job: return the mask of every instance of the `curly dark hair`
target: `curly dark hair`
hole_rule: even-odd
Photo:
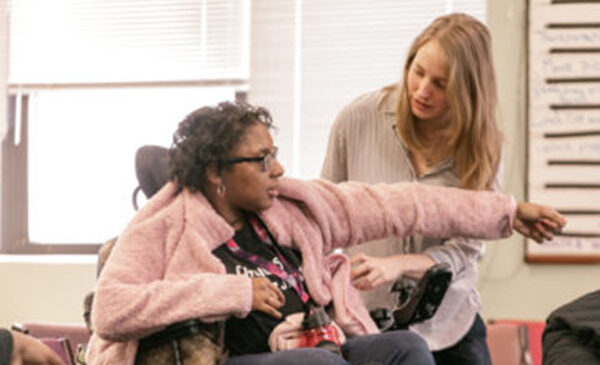
[[[169,176],[177,185],[177,194],[185,187],[193,192],[203,191],[206,181],[206,169],[214,163],[220,171],[225,167],[221,162],[229,157],[230,152],[235,148],[248,129],[257,123],[261,123],[270,129],[274,128],[270,113],[264,108],[238,102],[222,102],[215,106],[206,106],[198,109],[189,114],[179,125],[173,137],[173,142],[169,151]]]

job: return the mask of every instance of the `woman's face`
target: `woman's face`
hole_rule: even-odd
[[[278,179],[284,174],[284,169],[278,161],[275,158],[266,170],[262,170],[262,164],[257,161],[251,161],[235,163],[224,169],[222,175],[225,188],[225,201],[233,211],[242,210],[257,212],[270,208],[274,199],[278,194]],[[273,141],[268,129],[265,125],[258,123],[248,129],[236,148],[231,151],[230,158],[252,158],[261,157],[274,153]]]
[[[409,69],[408,73],[407,82],[410,100],[411,110],[415,117],[421,120],[434,121],[440,120],[445,118],[449,109],[447,103],[446,90],[448,79],[448,69],[445,55],[436,41],[430,41],[421,47],[418,51]]]

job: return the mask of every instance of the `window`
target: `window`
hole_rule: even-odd
[[[249,2],[245,0],[80,0],[13,0],[8,3],[10,22],[8,33],[8,99],[7,133],[3,142],[2,247],[3,252],[60,253],[93,253],[98,244],[119,233],[134,214],[131,201],[132,192],[137,185],[133,160],[137,148],[146,144],[170,145],[173,132],[186,114],[200,106],[233,99],[246,92],[248,85]]]
[[[97,244],[119,233],[132,215],[131,194],[136,184],[133,163],[136,148],[145,144],[169,145],[176,124],[184,115],[201,104],[210,104],[248,92],[248,101],[270,109],[280,130],[275,137],[280,147],[280,159],[290,175],[307,178],[319,176],[330,127],[338,111],[358,95],[399,79],[406,50],[417,33],[436,17],[448,12],[463,11],[484,20],[486,0],[143,0],[0,0],[0,6],[9,6],[10,27],[0,21],[0,34],[8,32],[9,48],[0,50],[0,61],[9,60],[7,133],[2,146],[2,251],[7,252],[95,252]],[[0,79],[5,73],[6,62],[0,62]]]

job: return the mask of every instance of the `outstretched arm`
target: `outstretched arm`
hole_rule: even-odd
[[[354,286],[361,290],[370,290],[384,284],[389,284],[406,272],[412,272],[418,276],[423,273],[436,262],[425,254],[417,254],[399,255],[384,257],[373,257],[361,253],[353,256],[351,260],[353,265],[351,276]],[[553,234],[559,232],[566,223],[566,219],[554,209],[550,207],[533,203],[523,202],[518,202],[516,216],[513,222],[513,227],[524,236],[531,238],[540,244],[545,240],[552,240]]]

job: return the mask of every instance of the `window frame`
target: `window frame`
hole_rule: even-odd
[[[103,242],[97,242],[62,244],[34,242],[29,239],[28,185],[28,125],[29,97],[28,92],[33,90],[67,88],[124,88],[151,87],[162,88],[187,86],[200,87],[229,86],[235,89],[235,100],[245,103],[247,96],[248,80],[240,79],[223,79],[221,80],[160,82],[88,84],[41,85],[22,85],[18,87],[9,85],[8,89],[6,121],[6,132],[2,145],[2,192],[1,199],[2,219],[0,249],[0,254],[96,254]],[[15,145],[17,97],[21,98],[20,109],[20,143]],[[106,236],[106,241],[114,238]]]
[[[30,242],[28,232],[28,175],[28,161],[27,157],[28,139],[28,108],[29,98],[27,94],[13,95],[9,94],[7,102],[7,124],[6,134],[2,144],[2,231],[1,252],[11,254],[96,254],[101,244],[41,244]],[[15,139],[16,125],[15,121],[17,97],[21,98],[20,144],[15,145]]]

